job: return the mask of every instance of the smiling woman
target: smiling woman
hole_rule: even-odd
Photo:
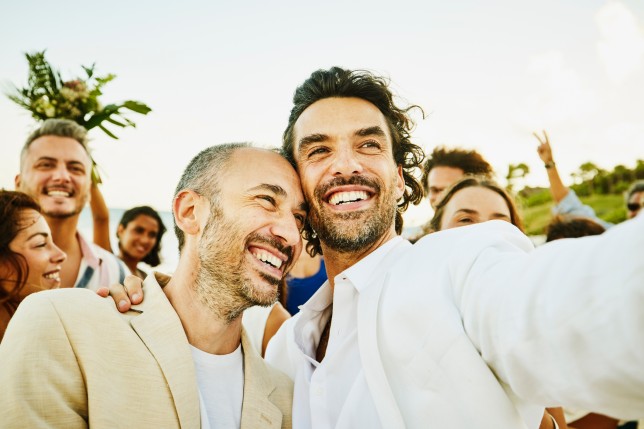
[[[118,240],[119,254],[119,258],[124,261],[132,273],[143,279],[147,274],[137,267],[139,262],[143,262],[153,267],[160,265],[161,240],[166,229],[160,216],[155,210],[148,206],[139,206],[128,210],[124,213],[119,223],[116,234]]]
[[[60,266],[67,256],[52,241],[50,230],[48,225],[40,213],[40,206],[31,198],[25,194],[18,192],[0,190],[0,305],[0,340],[10,320],[20,303],[27,295],[42,290],[60,287]]]

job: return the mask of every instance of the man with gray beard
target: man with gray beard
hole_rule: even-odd
[[[34,427],[64,427],[211,428],[291,428],[292,383],[285,375],[267,366],[250,344],[241,322],[242,311],[254,305],[268,305],[276,301],[278,286],[302,249],[300,233],[306,218],[306,209],[297,174],[285,159],[272,151],[253,148],[245,144],[228,144],[205,149],[190,162],[177,187],[173,201],[173,211],[180,252],[179,264],[171,279],[149,275],[144,283],[145,302],[120,315],[112,303],[89,291],[75,289],[48,291],[32,295],[20,305],[0,345],[0,412],[3,428]]]

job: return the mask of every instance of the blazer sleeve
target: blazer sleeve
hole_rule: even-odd
[[[40,292],[31,295],[22,302],[10,323],[0,346],[0,414],[3,428],[56,428],[67,429],[87,427],[87,397],[82,375],[73,347],[69,340],[65,327],[47,292]]]
[[[450,267],[456,302],[459,307],[467,334],[500,380],[520,397],[537,403],[568,406],[595,411],[622,418],[636,418],[644,416],[644,215],[614,227],[600,236],[561,240],[546,244],[533,251],[519,251],[512,237],[518,233],[502,225],[477,241],[471,239],[462,247],[458,258],[452,258]]]

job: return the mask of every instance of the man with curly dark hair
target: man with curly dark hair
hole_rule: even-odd
[[[422,199],[422,187],[412,174],[422,161],[422,150],[411,141],[410,108],[397,107],[387,80],[366,71],[353,71],[335,67],[314,72],[296,91],[283,143],[284,154],[297,169],[310,210],[304,235],[311,253],[323,253],[329,279],[270,342],[265,359],[294,379],[294,427],[376,428],[429,427],[484,428],[538,427],[546,405],[559,404],[606,410],[614,415],[635,415],[644,407],[644,396],[631,393],[644,391],[644,379],[640,378],[643,357],[635,358],[633,341],[620,341],[620,368],[603,358],[607,338],[599,339],[597,331],[606,332],[607,320],[618,331],[632,325],[634,331],[643,303],[642,283],[633,276],[644,275],[644,263],[633,254],[644,251],[644,221],[603,237],[603,241],[550,248],[537,256],[530,241],[508,222],[488,222],[430,235],[413,246],[400,237],[403,210]],[[614,284],[632,285],[618,305],[607,305],[610,316],[601,318],[601,329],[591,302],[607,302]],[[629,270],[619,269],[627,258]],[[587,355],[599,360],[579,359]],[[616,281],[617,272],[625,274]]]
[[[444,191],[466,175],[473,175],[482,176],[492,180],[494,173],[492,166],[476,150],[466,150],[458,148],[449,149],[445,147],[436,147],[427,158],[423,166],[422,184],[426,195],[432,208],[435,208],[442,197]]]

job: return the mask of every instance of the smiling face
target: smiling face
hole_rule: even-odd
[[[29,274],[25,285],[20,294],[21,299],[33,292],[60,287],[60,275],[61,265],[67,256],[52,241],[50,229],[44,218],[36,211],[28,208],[21,217],[21,222],[24,226],[10,243],[9,248],[12,252],[22,255],[25,259],[29,268]]]
[[[213,308],[220,308],[228,303],[230,308],[223,311],[230,318],[236,317],[243,308],[254,305],[270,305],[276,300],[279,283],[298,258],[302,248],[300,232],[306,219],[306,207],[297,174],[289,163],[278,154],[265,150],[243,148],[235,151],[223,171],[216,172],[222,177],[217,184],[218,191],[211,207],[211,213],[199,243],[200,268],[197,277],[197,290],[203,301]]]
[[[309,222],[319,237],[325,253],[329,249],[343,253],[364,252],[374,248],[395,235],[394,224],[397,200],[402,196],[404,188],[402,169],[395,164],[392,151],[392,140],[385,117],[373,104],[358,98],[325,98],[310,105],[300,116],[293,127],[294,143],[294,154],[305,195],[309,204]]]
[[[89,156],[81,144],[72,138],[47,135],[38,138],[31,143],[22,164],[21,173],[16,178],[16,185],[17,189],[28,194],[38,202],[46,216],[54,218],[65,218],[77,215],[81,212],[89,197],[91,164]]]
[[[506,221],[511,223],[511,215],[509,207],[503,197],[497,193],[489,189],[482,187],[469,187],[458,190],[445,205],[443,215],[441,219],[440,230],[442,230],[469,225],[496,219]]]
[[[159,223],[153,217],[141,214],[129,222],[124,226],[120,223],[117,229],[117,235],[119,239],[119,248],[122,254],[121,259],[126,258],[136,260],[137,262],[143,260],[156,244],[159,233]]]

